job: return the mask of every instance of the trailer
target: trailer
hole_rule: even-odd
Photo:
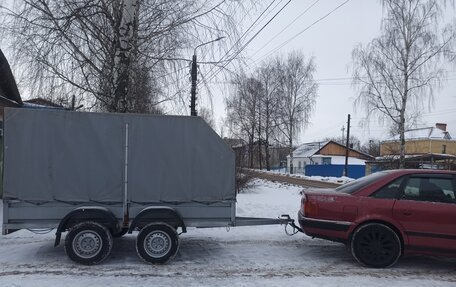
[[[90,265],[100,263],[108,257],[113,245],[113,238],[137,231],[136,249],[139,256],[148,263],[165,263],[176,255],[179,245],[179,233],[186,233],[188,227],[205,228],[294,223],[289,217],[277,218],[256,218],[236,217],[235,166],[235,157],[231,148],[199,117],[79,112],[44,108],[5,108],[3,125],[3,217],[2,234],[6,235],[21,229],[38,230],[56,230],[55,246],[60,244],[62,233],[66,233],[64,247],[69,258],[78,263]]]

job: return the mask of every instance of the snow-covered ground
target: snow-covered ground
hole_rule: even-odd
[[[257,172],[270,173],[293,177],[298,178],[307,179],[305,180],[321,181],[335,183],[343,184],[355,180],[352,178],[343,176],[341,177],[333,177],[313,176],[307,176],[303,174],[299,173],[291,174],[287,173],[285,168],[281,168],[283,169],[278,169],[270,171],[264,170],[254,170]]]
[[[82,266],[74,263],[66,257],[62,246],[53,248],[54,234],[38,235],[24,230],[0,238],[0,287],[17,286],[194,286],[355,286],[456,286],[456,261],[452,260],[421,258],[402,258],[394,268],[380,270],[362,268],[353,260],[344,245],[316,239],[312,239],[301,234],[290,237],[285,234],[282,226],[263,226],[261,227],[235,227],[228,232],[223,228],[201,229],[191,229],[180,237],[181,246],[178,254],[174,260],[166,265],[157,266],[147,265],[137,257],[135,250],[135,235],[128,235],[115,241],[111,257],[101,265],[93,266]],[[295,217],[299,206],[301,188],[257,180],[252,188],[238,196],[237,212],[239,216],[276,217],[286,212]]]

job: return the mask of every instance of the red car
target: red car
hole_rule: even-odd
[[[452,171],[420,170],[394,170],[378,172],[330,190],[307,190],[303,193],[301,208],[298,215],[301,228],[308,236],[343,242],[349,246],[355,259],[366,266],[378,268],[393,266],[402,255],[421,254],[437,256],[456,256],[456,172]]]

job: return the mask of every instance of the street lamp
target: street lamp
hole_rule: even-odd
[[[200,44],[194,48],[194,53],[192,58],[191,75],[191,101],[190,105],[191,111],[191,116],[197,116],[196,107],[196,97],[197,77],[197,68],[198,70],[197,62],[196,49],[200,47],[220,40],[224,38],[225,37],[219,37],[219,38]]]

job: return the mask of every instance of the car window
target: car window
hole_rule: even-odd
[[[405,177],[401,177],[388,184],[377,191],[370,196],[374,198],[385,199],[393,199],[398,197],[399,195],[400,187]]]
[[[443,193],[449,198],[450,198],[454,201],[456,198],[455,194],[454,181],[450,180],[452,179],[444,178],[430,178],[430,182],[435,185],[442,189]]]
[[[336,190],[337,191],[345,193],[351,194],[375,182],[388,175],[388,172],[377,172],[364,177],[363,177],[338,187]]]
[[[409,200],[424,201],[433,202],[456,203],[455,196],[455,190],[454,183],[452,179],[453,178],[417,176],[411,176],[408,181],[404,188],[403,198]]]
[[[419,198],[420,194],[419,190],[421,179],[422,178],[412,178],[414,177],[410,178],[407,184],[404,188],[404,197],[408,199],[416,200],[420,200]]]

